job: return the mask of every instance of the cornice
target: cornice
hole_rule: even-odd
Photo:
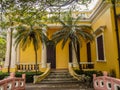
[[[103,1],[99,2],[99,5],[97,6],[96,7],[91,13],[91,16],[90,14],[89,18],[82,19],[81,22],[88,22],[92,24],[94,24],[99,17],[104,14],[104,13],[107,9],[112,7],[112,3],[109,1]],[[118,4],[117,5],[118,7]]]
[[[104,14],[106,10],[112,7],[112,4],[110,2],[106,2],[104,1],[95,13],[92,14],[90,18],[91,23],[93,24],[97,21],[100,16]]]
[[[94,34],[93,32],[94,36],[100,35],[99,34],[103,32],[104,32],[104,31],[106,27],[107,26],[101,26],[97,28],[95,32],[94,30]]]

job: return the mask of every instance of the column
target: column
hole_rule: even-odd
[[[9,58],[10,46],[10,35],[11,37],[10,31],[10,27],[7,31],[7,35],[6,44],[6,53],[4,65],[4,68],[7,68],[9,64]]]
[[[10,29],[10,27],[7,31],[7,37],[6,50],[6,54],[5,61],[4,68],[7,68],[9,64],[10,56],[9,58],[10,49],[10,45],[11,41],[10,43],[11,34],[10,31],[11,33]],[[15,40],[12,36],[12,44],[11,57],[11,68],[15,68],[16,60],[16,52],[14,44]],[[15,29],[14,32],[12,33],[15,33]]]
[[[15,40],[14,35],[12,38],[12,46],[11,59],[11,68],[15,68],[17,59],[17,54],[16,50],[18,49],[15,49]],[[13,35],[17,32],[16,31],[16,30],[13,31]]]
[[[72,42],[72,59],[73,67],[78,67],[79,66],[77,60],[75,50]]]
[[[16,51],[17,49],[16,54],[17,52],[16,59],[16,64],[19,64],[20,60],[20,47],[19,44],[17,48]]]
[[[45,68],[46,68],[47,64],[47,49],[45,43],[42,43],[42,53],[41,60],[42,58],[41,62],[42,66],[40,67]],[[44,26],[43,29],[42,29],[44,34],[46,35],[46,32],[47,30]]]
[[[47,62],[47,52],[45,51],[47,51],[45,43],[43,43],[42,46],[42,59],[41,64],[42,62],[42,68],[46,68]]]

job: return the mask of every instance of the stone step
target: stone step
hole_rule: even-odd
[[[68,70],[53,70],[55,71],[51,71],[51,72],[45,79],[38,83],[47,84],[52,84],[50,83],[54,84],[57,83],[57,84],[61,83],[59,84],[64,83],[79,83],[79,81],[73,78],[68,72]]]
[[[67,69],[63,70],[59,69],[55,70],[57,69],[53,69],[53,70],[50,71],[52,72],[56,72],[54,73],[61,72],[68,72],[68,70]]]
[[[82,83],[77,84],[79,83],[63,83],[61,84],[27,84],[26,86],[26,90],[30,90],[28,89],[33,90],[93,90],[93,88],[88,88]]]
[[[72,76],[68,75],[51,75],[51,74],[48,76],[46,76],[51,78],[54,77],[58,77],[56,78],[62,77],[62,78],[66,77],[70,78],[68,77],[72,78]]]
[[[67,73],[50,73],[50,75],[70,75]]]
[[[45,78],[64,78],[62,79],[69,78],[74,78],[71,76],[48,76]]]
[[[61,74],[63,73],[59,74],[57,74],[53,73],[55,74],[51,73],[50,74],[49,76],[72,76],[67,73],[68,74]]]
[[[60,81],[64,80],[63,81],[69,80],[67,81],[71,80],[74,81],[72,80],[77,80],[73,78],[68,78],[66,77],[62,78],[58,77],[60,78],[45,78],[44,80],[56,81],[57,79],[57,81],[62,80]]]
[[[44,81],[46,80],[40,82],[41,85],[41,83],[44,84],[56,84],[57,82],[57,84],[61,83],[59,84],[64,83],[79,83],[79,81],[74,81],[68,80],[70,81],[66,80],[68,81],[61,80],[60,82],[60,80],[52,81],[46,81],[48,80]]]

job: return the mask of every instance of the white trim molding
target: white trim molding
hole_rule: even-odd
[[[96,43],[96,51],[97,61],[100,62],[106,62],[106,61],[105,48],[104,38],[104,34],[102,33],[98,35],[97,35],[95,39]],[[98,57],[98,47],[97,38],[99,37],[102,36],[103,42],[103,48],[104,60],[99,60]]]
[[[99,26],[99,28],[93,32],[94,36],[96,36],[104,32],[106,27],[104,24],[103,26]]]

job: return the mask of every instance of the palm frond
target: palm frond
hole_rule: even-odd
[[[66,36],[65,35],[62,43],[62,49],[63,49],[65,45],[69,38],[69,33],[67,33]]]
[[[74,24],[75,25],[80,21],[81,17],[82,16],[79,16],[75,19]]]
[[[63,16],[59,21],[62,26],[62,29],[56,32],[52,35],[52,41],[53,39],[56,43],[60,43],[58,42],[62,41],[62,48],[64,48],[64,46],[68,40],[69,40],[74,43],[77,43],[78,42],[81,47],[82,45],[82,39],[87,40],[88,40],[92,41],[93,39],[93,37],[91,32],[92,30],[91,26],[85,25],[79,25],[78,23],[81,17],[77,17],[77,18],[72,17],[72,15],[71,11],[69,12],[68,12],[64,15]]]

